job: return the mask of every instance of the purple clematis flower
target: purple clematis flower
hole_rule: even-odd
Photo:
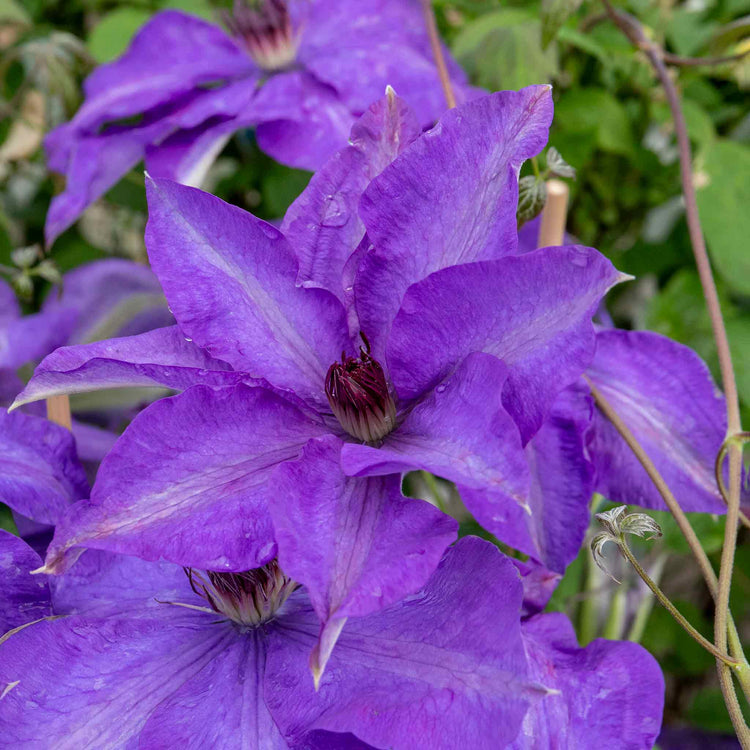
[[[39,562],[22,541],[0,531],[0,579],[4,582],[1,613],[6,624],[26,625],[0,644],[0,730],[4,739],[18,746],[93,747],[160,747],[183,743],[188,747],[327,748],[423,748],[467,746],[487,750],[505,746],[517,736],[528,705],[546,693],[544,685],[529,677],[519,615],[522,588],[512,563],[487,542],[466,537],[447,553],[424,589],[404,601],[353,623],[342,637],[316,693],[308,673],[308,651],[316,636],[318,621],[305,592],[273,560],[261,569],[238,573],[207,573],[89,550],[71,573],[49,580],[50,593],[25,572]]]
[[[92,203],[144,157],[150,174],[196,185],[232,133],[254,125],[260,147],[280,162],[313,171],[346,142],[353,121],[391,85],[412,104],[421,126],[430,127],[446,107],[418,0],[294,0],[235,0],[232,11],[223,13],[228,34],[215,25],[177,11],[160,12],[138,33],[123,57],[97,69],[85,83],[85,101],[73,120],[52,132],[46,140],[50,168],[67,176],[67,190],[53,201],[47,218],[46,239],[50,243]],[[469,94],[463,73],[448,56],[449,71],[460,102]]]
[[[383,611],[357,620],[342,636],[317,693],[307,674],[307,653],[318,622],[304,590],[287,577],[275,561],[258,570],[231,574],[189,570],[96,551],[87,552],[73,571],[48,581],[27,572],[41,562],[22,541],[0,530],[0,626],[19,628],[0,643],[0,727],[5,738],[18,745],[161,747],[183,741],[188,747],[337,748],[348,750],[453,747],[530,749],[545,746],[553,736],[566,748],[627,743],[627,748],[650,748],[660,727],[664,682],[655,660],[638,645],[598,640],[581,650],[563,615],[540,615],[521,624],[519,617],[522,588],[511,562],[488,543],[469,536],[450,549],[422,591]]]
[[[281,231],[205,193],[164,180],[150,180],[147,248],[179,327],[56,352],[44,361],[17,403],[58,393],[123,384],[160,383],[186,391],[150,407],[133,422],[103,464],[89,502],[80,503],[58,527],[46,570],[61,571],[74,548],[95,547],[202,568],[235,571],[259,567],[277,554],[285,571],[305,585],[324,625],[315,657],[321,670],[347,617],[363,616],[419,589],[455,532],[451,521],[423,501],[400,498],[398,476],[408,470],[426,470],[458,484],[470,509],[486,526],[560,572],[576,553],[585,530],[592,472],[585,451],[591,403],[558,399],[563,388],[576,382],[592,358],[595,338],[591,318],[605,292],[622,277],[593,249],[572,246],[516,255],[515,210],[519,165],[542,148],[552,114],[549,86],[492,94],[447,113],[433,131],[421,136],[408,107],[392,94],[374,105],[352,130],[352,143],[319,172],[289,212]],[[547,512],[563,536],[541,529]],[[550,466],[567,476],[558,482]],[[574,523],[565,509],[575,505]]]
[[[53,288],[38,313],[22,315],[16,296],[8,284],[0,278],[0,404],[9,405],[23,385],[17,373],[20,368],[38,363],[45,356],[60,346],[83,344],[114,336],[132,335],[171,324],[172,318],[157,279],[148,267],[123,259],[112,258],[83,265],[65,274],[59,295]]]

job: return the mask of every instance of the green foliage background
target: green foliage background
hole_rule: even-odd
[[[444,38],[475,84],[491,90],[518,88],[533,83],[552,82],[556,111],[550,142],[575,169],[568,230],[585,244],[597,247],[637,280],[617,289],[609,311],[618,326],[655,330],[693,347],[717,374],[716,353],[689,244],[681,200],[675,138],[667,103],[645,58],[602,15],[602,5],[594,0],[543,0],[536,2],[485,0],[435,0],[438,19]],[[750,416],[750,57],[732,64],[675,69],[694,152],[694,175],[702,221],[719,283],[735,361],[746,426]],[[80,84],[87,70],[122,53],[135,31],[160,8],[179,8],[209,19],[214,16],[210,0],[0,0],[0,146],[27,115],[23,105],[30,90],[43,96],[45,130],[69,118],[80,101]],[[573,616],[583,642],[603,633],[611,637],[637,636],[658,657],[668,675],[666,721],[721,732],[731,729],[716,683],[712,661],[661,610],[653,609],[641,633],[632,620],[645,598],[631,577],[620,590],[597,577],[585,549],[569,570],[551,605]],[[750,0],[631,0],[620,4],[644,23],[650,36],[676,55],[695,56],[734,54],[750,47]],[[48,257],[63,271],[109,253],[143,258],[142,233],[146,213],[141,174],[134,170],[98,204],[95,214],[62,235]],[[251,133],[241,133],[229,145],[211,172],[209,190],[265,218],[279,218],[310,176],[278,165],[258,151]],[[60,178],[47,172],[38,139],[30,138],[24,153],[11,158],[0,152],[0,263],[12,266],[12,249],[42,242],[43,217]],[[662,570],[663,586],[704,634],[711,635],[711,603],[669,517],[664,516],[665,539],[640,549],[645,562]],[[750,596],[750,551],[740,545],[732,605],[747,634]],[[720,547],[722,520],[702,517],[701,537],[715,559]],[[36,276],[26,305],[36,307],[50,283]]]

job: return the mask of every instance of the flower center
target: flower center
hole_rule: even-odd
[[[213,610],[236,623],[246,626],[257,626],[270,620],[297,586],[296,582],[286,576],[275,559],[262,567],[239,573],[230,573],[210,571],[202,573],[189,568],[184,568],[193,591],[206,600]]]
[[[366,338],[362,333],[366,348],[360,347],[360,358],[348,357],[342,352],[342,360],[331,365],[326,376],[325,391],[332,410],[344,430],[354,437],[366,443],[378,443],[396,427],[396,410],[395,403],[389,391],[383,368],[369,353],[369,345]]]
[[[222,17],[229,31],[242,42],[255,62],[263,69],[270,72],[285,69],[293,63],[297,52],[298,40],[292,29],[289,13],[284,0],[234,0],[232,11],[223,11]]]

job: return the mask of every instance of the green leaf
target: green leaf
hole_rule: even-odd
[[[458,60],[477,85],[492,90],[517,89],[532,84],[546,83],[558,73],[556,48],[552,45],[545,50],[541,47],[541,25],[539,20],[528,13],[518,9],[504,9],[483,16],[467,24],[454,40],[453,51]]]
[[[573,28],[567,27],[561,27],[558,32],[556,38],[558,42],[568,44],[598,59],[602,64],[606,66],[610,65],[612,60],[610,51],[605,47],[597,42],[590,34],[585,34]]]
[[[8,531],[13,534],[18,535],[18,530],[9,507],[1,503],[0,504],[0,529]]]
[[[112,11],[103,16],[90,33],[88,39],[88,47],[91,54],[97,62],[102,63],[111,61],[125,51],[135,33],[149,20],[152,14],[147,10],[131,7],[123,7]]]
[[[750,231],[750,148],[732,141],[717,139],[706,152],[704,165],[698,184],[705,183],[697,192],[699,211],[710,252],[717,269],[731,288],[738,292],[750,295],[750,252],[748,248]]]
[[[711,145],[716,137],[716,131],[713,121],[705,108],[696,102],[689,99],[683,99],[683,109],[689,136],[699,149]],[[670,142],[674,143],[674,126],[670,108],[665,101],[651,105],[651,114],[655,122],[659,124],[663,132],[669,134]]]
[[[707,362],[716,379],[719,374],[718,361],[710,319],[706,310],[701,286],[697,273],[685,268],[673,276],[667,285],[650,302],[645,312],[644,321],[646,327],[691,347]],[[739,393],[744,404],[750,407],[750,312],[740,311],[720,291],[720,303],[725,320]]]
[[[546,154],[546,160],[548,169],[557,176],[571,179],[575,179],[576,175],[576,170],[566,162],[558,150],[554,147],[550,146]]]
[[[570,16],[577,11],[583,0],[542,0],[541,11],[541,32],[542,48],[546,49],[550,43],[554,40],[559,30]]]
[[[700,147],[710,146],[716,138],[716,131],[712,119],[705,109],[695,102],[686,98],[683,102],[683,112],[685,116],[688,132],[691,139]]]
[[[283,217],[289,206],[305,188],[310,180],[311,174],[305,171],[292,169],[278,164],[273,164],[264,174],[262,182],[262,195],[265,206],[270,215],[276,217]]]
[[[729,52],[730,46],[747,38],[750,33],[750,15],[738,19],[717,29],[711,39],[710,48],[710,52],[714,54]],[[750,13],[750,9],[744,12]]]
[[[672,277],[666,286],[650,302],[645,312],[645,327],[693,348],[714,370],[718,364],[710,319],[705,306],[701,284],[697,273],[690,269],[683,269]],[[726,317],[731,317],[733,309],[728,301],[722,299],[722,309]]]
[[[537,216],[543,209],[546,202],[547,192],[545,182],[532,175],[523,177],[519,181],[518,196],[517,219],[519,226]]]
[[[558,127],[563,131],[573,132],[583,137],[592,135],[599,148],[607,152],[629,156],[634,152],[634,140],[626,110],[620,102],[605,89],[595,88],[580,88],[565,92],[557,103],[555,117]]]
[[[717,28],[716,22],[707,21],[703,13],[677,7],[673,13],[666,31],[667,38],[673,46],[676,53],[682,55],[697,55],[700,50],[711,38]]]

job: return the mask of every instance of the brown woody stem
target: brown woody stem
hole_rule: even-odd
[[[448,108],[450,109],[456,107],[456,100],[444,56],[433,7],[431,0],[422,0],[424,15],[433,55]]]
[[[663,59],[667,64],[684,67],[690,67],[713,66],[733,63],[741,61],[750,53],[750,49],[735,54],[723,56],[705,57],[690,57],[682,56],[666,52],[663,53]]]

